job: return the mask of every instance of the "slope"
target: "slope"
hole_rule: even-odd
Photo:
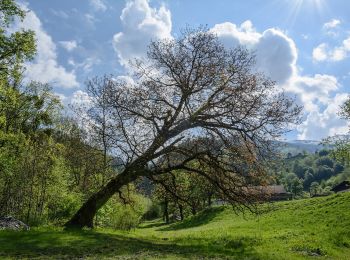
[[[65,231],[60,229],[46,228],[41,228],[27,232],[0,232],[0,256],[4,258],[28,258],[45,259],[50,258],[117,259],[314,259],[349,259],[350,251],[350,192],[326,197],[266,204],[261,209],[261,214],[255,216],[249,213],[242,215],[235,215],[230,208],[218,207],[207,210],[181,223],[175,223],[171,225],[165,225],[158,221],[144,223],[138,229],[128,232],[105,230]]]

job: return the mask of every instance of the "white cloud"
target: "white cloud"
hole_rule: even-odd
[[[323,75],[317,74],[313,76],[296,76],[291,79],[283,88],[288,92],[297,95],[297,100],[299,104],[303,105],[306,112],[313,112],[317,111],[320,105],[328,105],[331,100],[330,95],[335,91],[339,90],[339,84],[337,80],[334,76],[328,75]]]
[[[279,84],[283,84],[296,74],[297,49],[293,40],[291,39],[279,30],[271,28],[265,31],[256,46],[257,60],[257,66],[268,76]]]
[[[86,108],[88,108],[91,104],[91,97],[85,91],[79,90],[73,93],[70,99],[70,103],[74,106],[80,107],[82,106]]]
[[[82,63],[77,64],[77,66],[82,68],[86,73],[91,72],[94,65],[97,65],[101,63],[101,60],[97,58],[92,57],[88,57],[90,58],[86,58]]]
[[[333,19],[327,22],[323,25],[323,28],[327,30],[330,29],[335,28],[339,25],[341,24],[340,20],[337,19]]]
[[[277,29],[271,28],[263,32],[262,34],[257,32],[253,26],[251,21],[247,20],[239,26],[228,22],[217,24],[210,30],[216,34],[226,47],[234,47],[239,44],[243,45],[256,52],[257,58],[257,68],[262,71],[268,76],[279,84],[283,84],[295,74],[296,70],[297,50],[293,40],[281,31]]]
[[[55,92],[55,94],[54,92],[55,96],[57,96],[62,103],[66,103],[64,102],[68,99],[67,98],[64,94]]]
[[[29,64],[26,67],[25,75],[28,80],[32,80],[39,81],[45,83],[50,83],[60,87],[69,88],[76,87],[79,85],[76,79],[74,71],[69,72],[62,66],[58,64],[57,59],[56,46],[52,39],[50,35],[46,33],[42,26],[42,24],[40,20],[33,11],[29,11],[26,15],[25,19],[21,22],[16,25],[16,28],[21,28],[33,30],[35,34],[37,41],[37,55],[34,61]],[[28,8],[25,5],[24,8]]]
[[[163,6],[158,9],[150,7],[148,0],[134,0],[132,1],[128,1],[125,8],[124,8],[120,17],[123,27],[122,31],[114,35],[113,40],[113,46],[118,55],[119,61],[125,67],[130,59],[144,57],[150,40],[153,40],[165,38],[171,38],[171,30],[172,26],[171,19],[171,12]]]
[[[65,49],[70,52],[71,51],[75,49],[76,47],[77,49],[77,42],[74,40],[70,41],[60,41],[59,44]]]
[[[125,75],[121,76],[118,76],[114,78],[112,78],[112,80],[120,82],[121,81],[125,83],[129,86],[134,86],[135,82],[133,78],[129,76]]]
[[[316,62],[327,61],[331,61],[335,62],[343,60],[349,56],[350,52],[350,37],[348,37],[341,43],[342,44],[331,49],[326,43],[322,43],[315,48],[313,50],[313,60]]]
[[[68,19],[69,17],[69,16],[65,11],[59,10],[50,9],[50,13],[51,11],[54,15],[63,19]]]
[[[319,61],[323,61],[327,59],[328,58],[327,49],[327,45],[324,43],[321,44],[315,48],[313,50],[312,57],[313,55],[313,60],[318,62]]]
[[[297,129],[299,139],[321,139],[327,136],[347,132],[347,123],[337,117],[337,110],[339,106],[344,101],[345,94],[338,94],[334,96],[334,93],[339,90],[339,84],[337,78],[331,75],[323,75],[319,74],[308,76],[303,75],[297,68],[297,48],[293,40],[280,30],[273,28],[268,29],[261,33],[257,32],[250,21],[247,21],[239,26],[228,22],[215,25],[212,30],[217,34],[226,47],[233,47],[242,44],[255,51],[257,59],[257,68],[262,71],[273,80],[290,95],[296,98],[296,102],[304,107],[304,111],[306,116],[305,120]],[[326,60],[330,58],[334,60],[342,58],[343,53],[339,52],[350,45],[350,41],[345,40],[340,48],[331,51],[330,53],[327,44],[322,44],[315,48],[313,55],[314,60],[319,61]],[[334,26],[339,25],[335,21]]]
[[[297,126],[298,136],[299,139],[303,139],[320,140],[326,137],[341,134],[346,134],[349,130],[347,121],[340,118],[338,114],[340,107],[345,101],[347,99],[348,95],[344,93],[333,94],[339,91],[340,85],[336,77],[329,75],[323,75],[317,74],[313,76],[301,76],[299,75],[291,79],[288,85],[283,86],[287,92],[295,94],[297,99],[297,103],[303,105],[305,118],[301,125]]]
[[[247,20],[239,26],[235,24],[229,22],[221,23],[216,25],[210,30],[218,36],[225,46],[229,47],[233,47],[239,44],[251,47],[258,43],[261,34],[254,29],[251,21]]]
[[[87,13],[85,15],[84,13],[85,22],[86,20],[87,24],[93,27],[94,27],[95,24],[98,20],[93,14]]]
[[[85,59],[81,62],[77,62],[73,60],[75,59],[70,58],[68,61],[68,64],[72,66],[76,69],[81,69],[86,73],[92,72],[93,66],[97,65],[101,63],[101,61],[99,58],[95,57],[89,57]]]
[[[90,6],[95,10],[93,11],[101,11],[103,12],[107,10],[107,7],[103,0],[90,0],[89,2]]]
[[[245,46],[249,49],[255,51],[257,59],[257,69],[263,72],[277,82],[278,86],[292,96],[296,96],[297,102],[305,107],[306,119],[297,129],[300,139],[320,139],[330,135],[347,131],[347,124],[336,116],[336,112],[339,106],[345,99],[345,94],[338,94],[334,96],[335,91],[339,91],[339,83],[333,75],[302,75],[301,71],[297,69],[297,61],[298,55],[297,48],[293,40],[282,31],[275,28],[270,28],[261,33],[254,28],[252,22],[248,20],[239,25],[228,22],[217,24],[210,30],[216,34],[226,47],[234,47],[240,44]],[[151,8],[147,0],[129,0],[122,12],[121,18],[124,30],[114,35],[114,47],[122,65],[127,65],[128,60],[137,57],[145,57],[147,45],[150,39],[171,38],[171,13],[163,6],[158,9]],[[329,55],[328,45],[324,44],[314,50],[313,57],[315,61],[322,61],[328,59],[331,54],[332,59],[340,59],[342,54],[335,48]],[[341,47],[350,49],[350,39],[344,41]],[[334,22],[326,27],[335,27],[340,23]]]
[[[308,114],[306,119],[298,128],[299,133],[298,138],[301,139],[306,139],[319,140],[328,136],[332,136],[337,135],[346,134],[349,130],[347,121],[339,118],[338,114],[340,105],[344,103],[348,96],[347,94],[343,93],[339,93],[332,99],[326,108],[322,111],[319,109]]]

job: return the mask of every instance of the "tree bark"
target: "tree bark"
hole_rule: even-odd
[[[196,215],[197,211],[196,209],[196,205],[193,203],[191,208],[191,212],[193,216]]]
[[[164,220],[166,223],[167,224],[169,223],[169,219],[168,204],[168,200],[169,199],[165,198],[164,203]]]
[[[181,222],[182,221],[184,220],[183,207],[180,203],[179,205],[179,209]]]
[[[97,192],[90,197],[76,213],[65,225],[66,228],[81,228],[86,227],[93,228],[93,221],[94,217],[99,209],[118,191],[125,185],[135,180],[138,176],[131,174],[127,174],[129,173],[125,171],[118,175],[113,179],[105,186]]]
[[[212,203],[212,194],[209,194],[208,197],[208,207],[211,207]]]

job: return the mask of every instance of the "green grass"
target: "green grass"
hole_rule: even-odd
[[[206,259],[350,259],[350,193],[344,193],[333,196],[270,204],[264,206],[264,213],[258,217],[250,214],[237,216],[228,208],[219,207],[210,209],[180,223],[165,225],[158,221],[143,223],[139,229],[127,232],[109,230],[83,231],[66,231],[59,229],[40,228],[25,232],[0,231],[0,258],[11,259],[25,259],[29,258],[46,259],[50,257],[60,259]]]

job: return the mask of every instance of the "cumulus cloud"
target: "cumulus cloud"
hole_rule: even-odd
[[[288,37],[282,32],[276,29],[267,29],[263,34],[256,46],[257,60],[257,66],[268,76],[275,81],[280,84],[284,84],[292,77],[296,74],[297,49],[293,40]]]
[[[313,60],[317,62],[319,61],[323,61],[327,59],[328,57],[327,49],[327,45],[324,43],[323,43],[314,48],[313,50],[312,57],[313,55]]]
[[[303,105],[306,112],[313,112],[317,111],[320,105],[328,105],[331,101],[330,97],[333,92],[339,89],[339,84],[336,78],[330,75],[325,75],[317,74],[313,76],[296,76],[290,80],[288,84],[284,86],[285,90],[291,93],[296,94],[299,104]]]
[[[323,25],[323,28],[327,30],[330,29],[335,28],[341,24],[340,20],[336,19],[333,19],[327,22]]]
[[[148,0],[135,0],[131,1],[128,1],[125,8],[124,8],[120,17],[123,27],[122,31],[114,35],[113,40],[113,46],[118,55],[119,61],[125,67],[130,59],[144,57],[150,40],[153,40],[165,38],[171,38],[171,30],[172,26],[171,19],[171,13],[165,6],[161,6],[159,9],[150,7]]]
[[[299,133],[298,138],[301,139],[307,139],[318,140],[328,136],[331,136],[345,134],[348,132],[349,128],[347,121],[342,119],[338,117],[339,108],[347,99],[348,95],[344,93],[340,93],[335,95],[327,107],[323,111],[319,108],[316,110],[308,114],[306,119],[298,128]]]
[[[329,47],[326,43],[322,43],[315,48],[313,50],[313,58],[314,62],[328,61],[332,61],[334,62],[343,60],[349,56],[350,52],[350,37],[349,37],[342,41],[341,45],[337,46],[333,48]]]
[[[107,10],[107,7],[103,0],[90,0],[89,3],[89,4],[94,10],[95,11],[101,11],[103,12]]]
[[[340,85],[336,77],[329,75],[302,75],[297,68],[297,48],[293,40],[282,31],[275,28],[270,28],[261,33],[257,32],[249,20],[238,26],[228,22],[215,25],[212,29],[227,47],[233,47],[242,44],[255,51],[257,59],[257,69],[263,72],[272,79],[276,81],[280,88],[285,90],[287,94],[295,98],[297,103],[304,107],[305,116],[305,120],[297,129],[299,139],[314,139],[319,140],[329,135],[342,134],[348,130],[346,122],[337,117],[337,108],[345,101],[346,94],[338,94],[334,96],[334,93],[339,90]],[[326,44],[322,44],[316,48],[313,53],[314,60],[321,61],[329,59],[329,55],[334,60],[341,59],[343,54],[342,51],[350,46],[350,41],[345,40],[341,47],[333,49],[331,53]],[[340,23],[334,21],[325,27],[329,28],[334,28]]]
[[[73,93],[70,99],[70,102],[73,106],[82,107],[80,106],[87,107],[91,106],[91,97],[85,91],[79,90]]]
[[[69,58],[68,63],[70,65],[76,69],[81,69],[86,73],[88,73],[92,71],[94,66],[100,64],[102,60],[97,57],[89,57],[80,62],[76,62],[73,58]]]
[[[256,53],[258,70],[263,72],[278,84],[280,88],[286,91],[288,95],[296,97],[298,103],[305,107],[305,121],[297,129],[300,139],[320,139],[330,135],[342,133],[347,130],[347,124],[336,116],[338,107],[345,99],[346,94],[333,94],[340,89],[340,84],[333,75],[302,75],[297,68],[298,51],[294,41],[284,32],[275,28],[271,28],[259,33],[254,27],[252,22],[248,20],[239,25],[227,22],[214,25],[211,29],[219,38],[225,46],[231,48],[241,44]],[[134,0],[128,1],[120,16],[123,26],[123,30],[115,35],[113,39],[114,48],[118,55],[120,63],[125,66],[130,58],[145,57],[148,41],[152,39],[171,38],[171,14],[163,5],[158,9],[150,7],[148,0]],[[314,51],[313,56],[315,60],[320,61],[328,59],[329,53],[328,45],[324,44]],[[333,59],[340,59],[341,53],[334,48]],[[324,27],[334,28],[340,24],[336,20]],[[342,48],[346,48],[350,45],[350,41],[343,41]]]
[[[66,102],[67,98],[67,96],[63,95],[65,94],[55,92],[54,95],[59,98],[60,101],[64,104]]]
[[[59,44],[65,49],[69,52],[75,49],[76,47],[77,49],[77,42],[74,40],[70,41],[60,41]]]
[[[332,19],[324,24],[323,27],[324,32],[329,36],[333,37],[337,37],[339,35],[340,29],[339,25],[341,24],[341,21],[337,19]]]
[[[262,33],[258,33],[254,27],[251,21],[247,20],[239,26],[229,22],[217,24],[210,30],[215,33],[226,47],[236,47],[238,44],[243,45],[256,52],[257,60],[257,68],[262,71],[273,80],[280,84],[282,84],[286,82],[295,74],[296,70],[297,50],[294,42],[286,34],[279,30],[274,28],[270,28]]]
[[[225,46],[229,47],[233,47],[238,45],[238,44],[252,47],[259,42],[259,38],[262,36],[254,29],[251,21],[247,20],[239,26],[235,24],[229,22],[221,23],[216,25],[210,30],[218,36]]]
[[[33,11],[29,11],[26,15],[25,19],[17,24],[16,29],[21,28],[33,30],[35,33],[37,41],[37,55],[34,61],[26,66],[25,76],[28,80],[32,80],[39,81],[45,83],[51,83],[57,86],[68,88],[76,87],[79,85],[76,79],[74,71],[68,71],[62,66],[58,64],[57,60],[56,45],[49,34],[44,31],[41,21]]]
[[[298,132],[298,139],[303,139],[320,140],[328,136],[332,136],[340,134],[345,134],[349,130],[347,122],[339,117],[338,114],[340,107],[345,101],[348,96],[346,93],[340,93],[340,84],[335,76],[317,74],[312,76],[307,76],[297,75],[290,80],[287,84],[283,86],[287,93],[294,94],[296,98],[296,102],[304,107],[305,120],[296,128]]]

